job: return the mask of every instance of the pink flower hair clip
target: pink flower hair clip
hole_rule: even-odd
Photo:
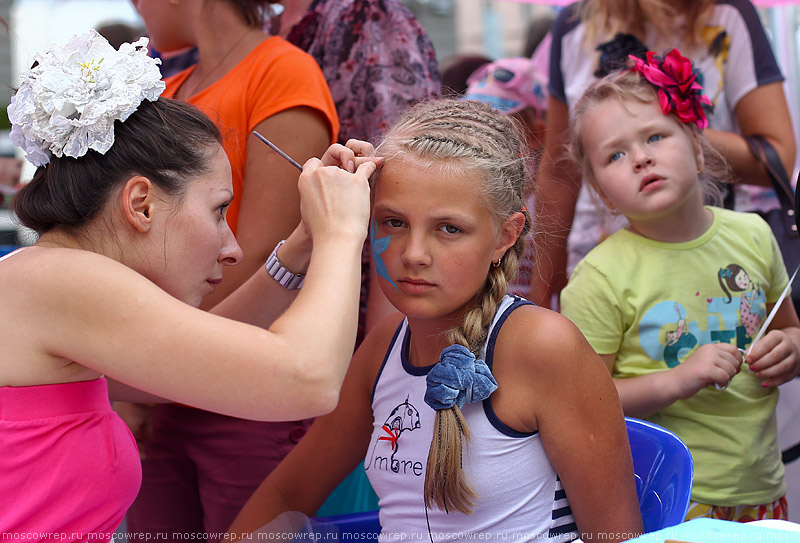
[[[673,49],[662,58],[658,57],[653,51],[646,52],[646,60],[630,55],[635,62],[632,70],[640,73],[652,84],[656,87],[660,105],[664,114],[674,113],[683,123],[695,123],[700,130],[709,126],[704,106],[712,106],[711,100],[702,93],[702,86],[696,81],[697,74],[692,67],[691,60],[683,56],[677,49]]]

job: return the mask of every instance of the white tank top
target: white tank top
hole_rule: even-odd
[[[413,540],[435,542],[475,540],[480,541],[571,541],[578,536],[571,510],[560,482],[544,450],[538,433],[521,433],[510,428],[497,418],[493,411],[490,398],[483,402],[465,405],[462,411],[471,432],[471,439],[464,449],[463,464],[469,480],[478,496],[473,514],[447,513],[436,508],[426,508],[423,499],[423,487],[428,453],[433,433],[435,411],[424,402],[426,375],[432,367],[413,367],[408,361],[410,333],[405,319],[395,334],[377,378],[372,400],[373,432],[365,460],[366,473],[379,498],[382,542]],[[489,331],[488,340],[480,354],[491,368],[495,341],[503,322],[514,309],[531,302],[507,294],[499,307]]]

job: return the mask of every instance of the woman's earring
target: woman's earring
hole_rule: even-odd
[[[499,260],[495,262],[492,262],[492,267],[495,268],[499,268],[502,262],[502,257],[497,259]]]

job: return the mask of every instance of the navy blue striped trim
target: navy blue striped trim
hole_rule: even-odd
[[[517,308],[527,305],[536,305],[531,302],[517,296],[512,296],[514,301],[503,313],[498,319],[492,330],[486,346],[486,363],[491,370],[493,362],[493,354],[498,334],[501,327],[510,314]],[[495,412],[491,403],[491,396],[483,401],[484,412],[488,420],[493,427],[504,435],[515,438],[526,438],[537,434],[539,431],[531,432],[521,432],[509,427],[499,419]]]
[[[395,332],[387,350],[378,372],[372,387],[371,400],[370,404],[374,403],[374,395],[379,381],[385,366],[389,357],[392,352],[399,335],[403,329],[404,325],[407,323],[404,319],[400,324]]]
[[[575,533],[576,537],[578,536],[576,524],[572,516],[571,508],[567,502],[566,506],[555,508],[552,510],[551,519],[555,522],[562,518],[562,522],[567,521],[566,523],[556,526],[551,527],[549,531],[549,536],[552,537],[557,535],[561,535]],[[563,500],[567,500],[566,492],[563,488],[557,488],[554,494],[554,503]],[[556,475],[556,481],[560,483],[560,477]]]
[[[558,508],[552,511],[552,519],[555,520],[572,514],[571,508],[568,506],[564,507]]]
[[[407,325],[403,343],[400,355],[401,355],[401,361],[403,369],[409,374],[413,376],[425,376],[428,374],[435,364],[436,363],[425,366],[415,366],[410,364],[409,357],[411,333],[410,329]]]
[[[512,295],[508,295],[514,299],[514,301],[501,315],[493,327],[490,335],[487,340],[486,351],[486,357],[485,361],[491,370],[492,369],[493,359],[493,355],[497,339],[497,337],[502,326],[512,312],[521,306],[530,305],[536,305],[531,302],[518,296]]]

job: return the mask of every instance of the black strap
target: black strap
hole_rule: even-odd
[[[798,237],[798,219],[797,214],[800,209],[800,194],[795,194],[790,184],[789,177],[786,172],[775,149],[767,140],[760,136],[744,137],[753,153],[757,156],[764,166],[770,177],[787,220],[785,221],[788,235]],[[800,458],[800,442],[782,451],[782,460],[785,465]]]
[[[782,454],[782,461],[784,464],[788,464],[794,461],[798,458],[800,458],[800,443],[798,443],[781,452]]]
[[[770,178],[781,205],[784,214],[787,233],[790,237],[798,237],[798,225],[796,219],[795,203],[796,196],[791,186],[790,179],[784,167],[776,150],[769,141],[760,136],[746,136],[745,139],[751,150],[764,166]]]
[[[794,204],[795,214],[795,226],[800,227],[800,191],[795,191],[795,200]],[[800,183],[800,171],[798,174],[798,178],[796,186]]]

